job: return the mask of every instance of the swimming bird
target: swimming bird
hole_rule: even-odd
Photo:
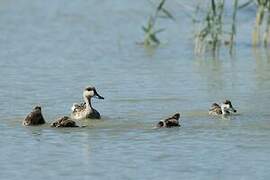
[[[39,106],[35,106],[32,111],[32,112],[28,114],[26,118],[24,120],[22,124],[25,126],[29,126],[40,125],[45,123],[45,120],[44,119],[41,111],[41,107]]]
[[[216,104],[218,103],[213,103],[210,109],[209,110],[209,115],[229,115],[232,113],[230,112],[236,113],[237,111],[232,105],[231,101],[230,100],[226,100],[220,105]]]
[[[160,120],[156,126],[156,127],[160,128],[165,127],[169,128],[174,127],[180,127],[179,121],[180,115],[181,114],[177,113],[175,114],[171,117],[168,118],[164,120]]]
[[[58,118],[56,121],[51,124],[51,127],[55,127],[59,128],[64,127],[79,127],[76,123],[76,122],[72,120],[72,119],[67,116],[63,116],[65,117]]]
[[[77,119],[75,120],[88,118],[95,119],[100,119],[100,113],[92,107],[91,100],[92,96],[93,97],[100,99],[104,99],[104,97],[100,96],[97,92],[95,88],[96,87],[90,86],[84,89],[83,95],[84,103],[79,104],[75,103],[71,108],[72,111],[71,116],[72,119]]]

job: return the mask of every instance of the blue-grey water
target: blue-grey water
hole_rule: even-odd
[[[153,6],[146,0],[133,1],[83,0],[66,1],[62,0],[1,0],[0,5],[0,126],[0,179],[34,179],[38,180],[49,179],[194,179],[270,179],[270,111],[270,60],[266,51],[261,49],[253,50],[251,46],[251,35],[255,14],[254,8],[243,9],[239,15],[237,43],[234,57],[229,57],[227,49],[222,50],[218,58],[193,56],[193,35],[191,19],[187,15],[192,4],[189,2],[187,8],[176,1],[168,1],[166,7],[174,14],[176,21],[161,20],[159,26],[166,27],[166,31],[160,34],[161,46],[157,48],[145,48],[136,44],[143,40],[142,26],[153,11]],[[88,85],[94,85],[105,100],[94,100],[93,105],[102,115],[102,120],[82,121],[88,127],[75,129],[52,129],[48,124],[37,127],[22,127],[21,122],[34,106],[38,104],[42,106],[45,119],[49,123],[61,115],[69,115],[71,104],[82,101],[82,89]],[[209,117],[207,111],[212,102],[221,102],[226,98],[231,100],[238,112],[235,116],[226,119],[219,117]],[[176,112],[181,112],[181,128],[153,130],[155,122]]]

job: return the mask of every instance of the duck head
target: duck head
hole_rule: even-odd
[[[157,128],[166,127],[166,124],[164,120],[160,120],[156,126]]]
[[[83,95],[89,99],[93,97],[99,99],[104,99],[104,97],[103,97],[97,93],[96,89],[94,88],[96,87],[90,86],[88,87],[86,87],[83,93]]]
[[[33,111],[41,111],[41,106],[35,106],[33,109]]]
[[[223,107],[225,111],[230,111],[234,113],[238,112],[237,111],[232,105],[231,101],[229,100],[225,100],[222,105],[222,107]]]

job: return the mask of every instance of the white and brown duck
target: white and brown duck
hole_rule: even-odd
[[[71,117],[72,119],[76,119],[76,120],[89,118],[92,119],[100,119],[100,114],[97,110],[93,108],[91,101],[92,98],[104,99],[104,97],[100,96],[97,92],[95,87],[91,86],[88,87],[84,89],[83,95],[84,103],[78,104],[77,103],[73,104],[72,108],[70,109],[72,110]]]
[[[230,115],[232,113],[236,113],[237,111],[232,105],[231,101],[230,100],[226,100],[220,105],[216,104],[218,103],[213,103],[210,109],[209,110],[209,115]]]

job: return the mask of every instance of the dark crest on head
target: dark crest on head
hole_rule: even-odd
[[[95,87],[89,86],[90,87],[86,87],[85,90],[90,91],[95,90]]]
[[[225,100],[224,104],[229,104],[231,107],[231,101],[229,100]]]
[[[41,112],[41,106],[36,106],[32,109],[35,110],[40,110]]]

